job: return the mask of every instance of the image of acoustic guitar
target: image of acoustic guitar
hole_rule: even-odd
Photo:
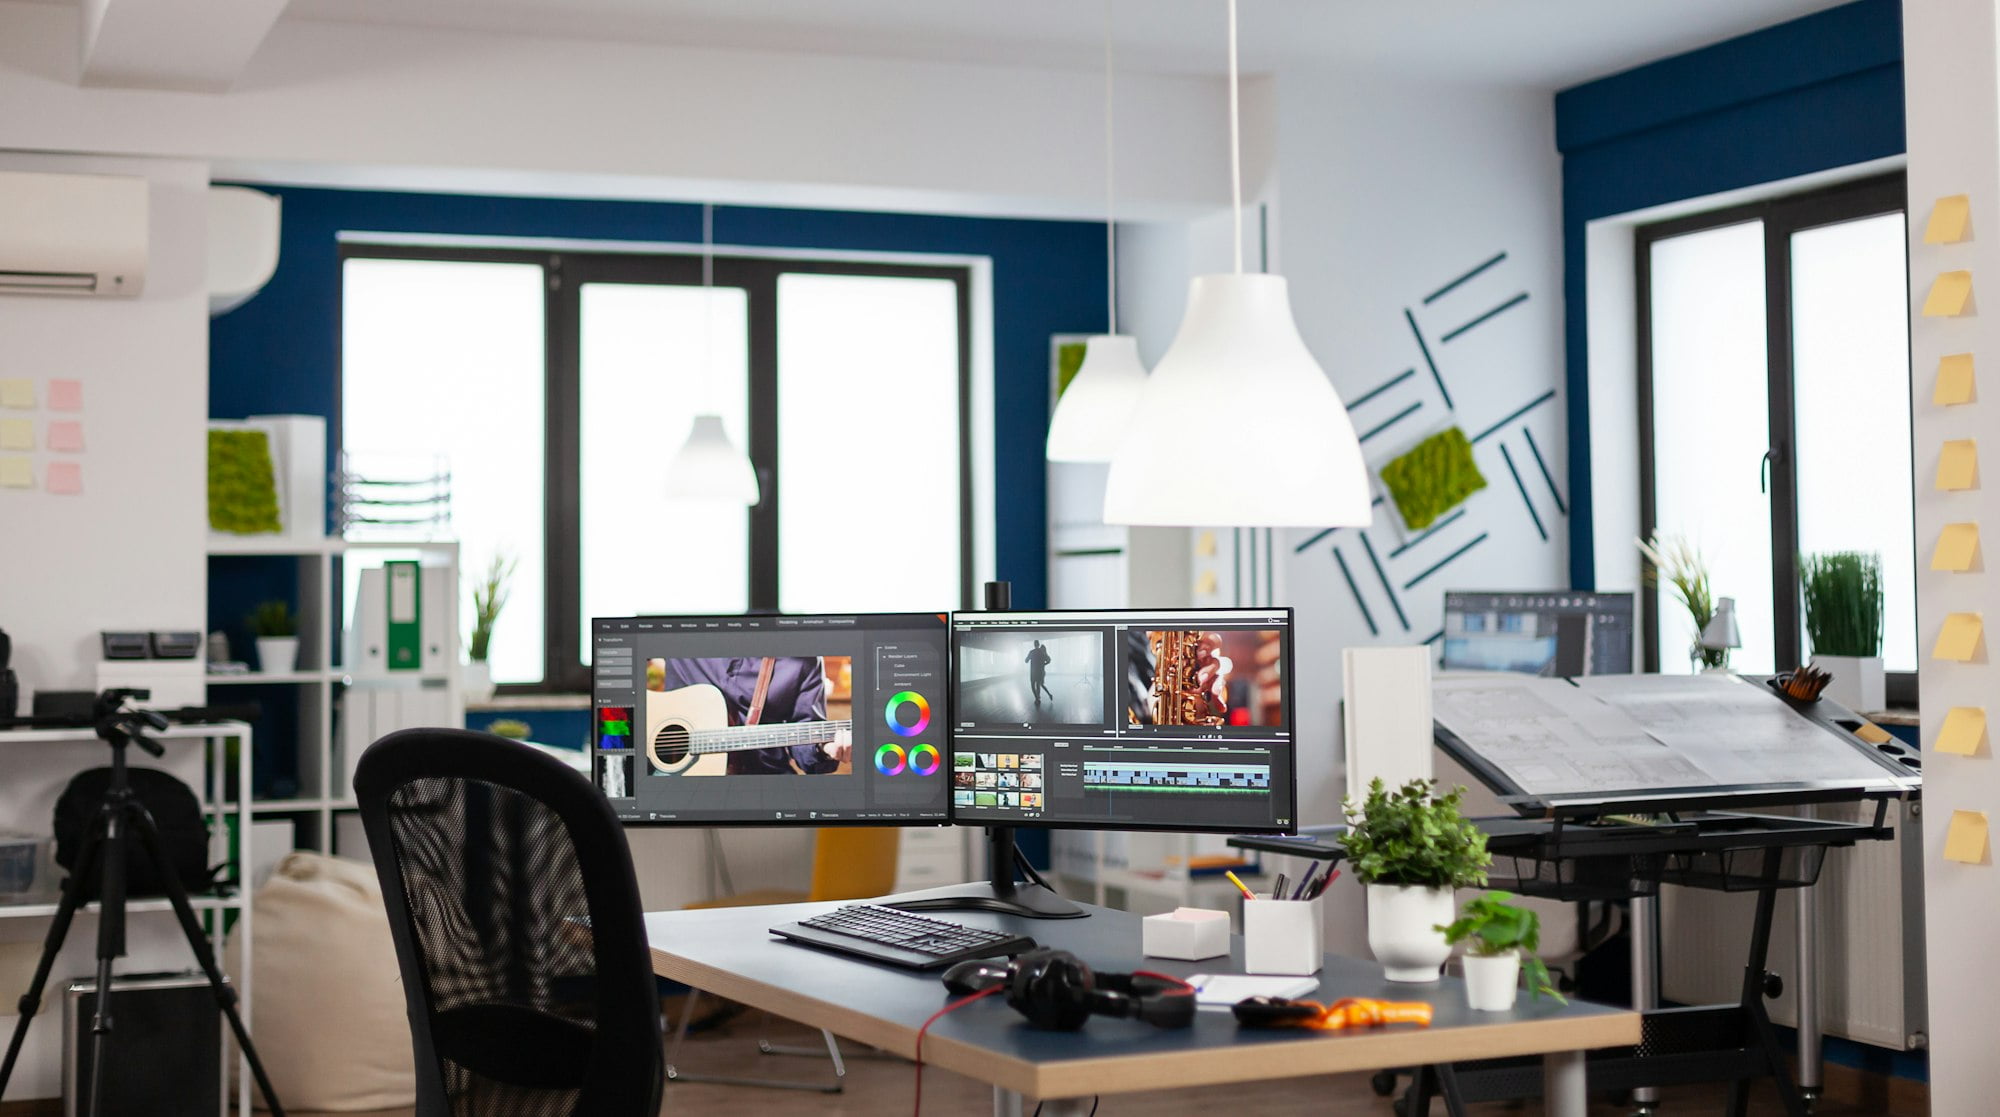
[[[753,726],[731,726],[727,701],[721,690],[710,684],[698,684],[646,695],[646,736],[643,752],[657,773],[668,775],[724,775],[727,753],[774,747],[829,743],[851,732],[852,720],[779,723]]]

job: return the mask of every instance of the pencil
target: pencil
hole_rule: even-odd
[[[1243,894],[1246,899],[1253,900],[1257,898],[1254,892],[1245,885],[1233,871],[1225,870],[1225,875]]]

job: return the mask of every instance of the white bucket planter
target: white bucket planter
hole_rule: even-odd
[[[1862,657],[1815,655],[1812,662],[1816,666],[1831,673],[1832,677],[1822,695],[1857,713],[1875,713],[1886,709],[1884,663],[1880,657]]]
[[[1386,977],[1391,982],[1422,983],[1436,981],[1451,952],[1442,932],[1434,928],[1451,923],[1456,918],[1453,890],[1371,883],[1367,886],[1368,940],[1372,954],[1383,965]]]
[[[1521,961],[1518,951],[1511,950],[1502,954],[1489,956],[1467,954],[1463,959],[1464,977],[1470,1008],[1482,1011],[1507,1011],[1512,1009],[1518,996]]]
[[[296,672],[299,648],[298,637],[259,637],[255,640],[259,672],[267,674],[283,674]]]
[[[472,661],[461,665],[461,684],[464,701],[469,704],[479,704],[490,700],[494,694],[495,686],[491,672],[490,663],[486,661]]]

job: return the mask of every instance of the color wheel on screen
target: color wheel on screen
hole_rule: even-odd
[[[899,736],[915,737],[924,733],[930,723],[930,708],[926,698],[913,691],[903,691],[892,696],[887,702],[885,716],[891,731]],[[904,705],[914,706],[916,713],[915,722],[906,725],[899,716]]]
[[[888,743],[879,747],[875,755],[875,766],[880,773],[891,776],[901,773],[905,769],[907,755],[901,746],[893,743]]]
[[[935,746],[928,744],[918,744],[911,747],[908,753],[908,765],[912,773],[923,776],[934,775],[939,769],[942,760],[939,751]]]

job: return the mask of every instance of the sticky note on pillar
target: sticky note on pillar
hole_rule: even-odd
[[[1957,243],[1970,239],[1970,219],[1969,196],[1964,194],[1940,197],[1934,202],[1926,227],[1924,243],[1931,244]]]
[[[1931,569],[1952,572],[1966,572],[1971,570],[1977,557],[1979,544],[1979,531],[1976,523],[1947,523],[1942,527],[1932,558]]]
[[[33,381],[22,378],[0,378],[0,407],[25,410],[34,408],[36,396]]]
[[[1953,707],[1948,711],[1934,744],[1934,750],[1939,753],[1962,756],[1975,756],[1984,745],[1986,733],[1986,711],[1981,707]]]
[[[23,457],[0,457],[0,488],[32,488],[34,483],[30,459]]]
[[[1954,810],[1950,819],[1944,843],[1944,856],[1947,861],[1971,864],[1981,864],[1987,861],[1989,849],[1988,820],[1985,812]]]
[[[1952,613],[1945,618],[1933,651],[1933,659],[1963,662],[1971,661],[1977,653],[1983,632],[1983,622],[1979,613]]]
[[[35,434],[33,421],[22,419],[0,419],[0,450],[32,450],[35,445]]]
[[[1926,297],[1922,312],[1923,317],[1956,317],[1966,313],[1971,302],[1972,286],[1971,271],[1959,270],[1939,274],[1932,284]]]
[[[1958,405],[1973,402],[1975,397],[1974,363],[1972,354],[1963,353],[1944,356],[1940,359],[1934,388],[1933,403],[1940,406]]]
[[[1947,440],[1941,447],[1935,482],[1936,488],[1941,491],[1959,491],[1978,488],[1977,449],[1973,439]]]

